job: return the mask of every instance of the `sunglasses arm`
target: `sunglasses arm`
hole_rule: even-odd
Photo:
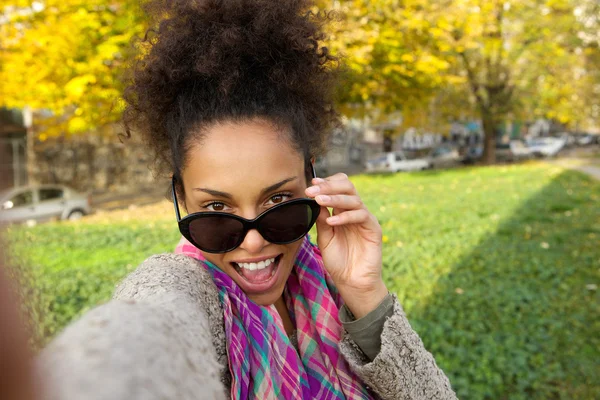
[[[175,212],[177,219],[177,221],[180,221],[181,219],[178,203],[176,195],[175,183],[175,179],[173,176],[171,184],[172,186],[172,194]]]

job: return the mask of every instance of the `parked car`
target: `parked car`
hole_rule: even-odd
[[[401,151],[395,151],[381,154],[372,159],[367,161],[365,165],[367,173],[386,172],[390,172],[411,171],[428,169],[430,165],[427,159],[419,158],[414,159],[409,157],[408,155]]]
[[[465,164],[471,164],[475,163],[481,159],[483,155],[483,146],[481,145],[472,145],[466,149],[463,156],[462,161]]]
[[[513,140],[508,143],[496,143],[495,152],[496,161],[514,161],[532,158],[533,154],[530,148],[521,140]],[[477,145],[467,148],[463,157],[462,162],[468,164],[479,161],[483,155],[483,145]]]
[[[527,146],[529,147],[532,154],[537,156],[544,157],[552,157],[557,155],[564,147],[566,143],[566,138],[543,137],[545,138],[539,138],[531,139],[527,142]]]
[[[576,142],[576,143],[581,146],[585,146],[590,145],[594,143],[595,139],[591,134],[584,134],[577,137]]]
[[[565,147],[572,147],[576,145],[577,144],[577,140],[576,135],[565,132],[559,135],[559,136],[565,140]]]
[[[526,145],[523,141],[519,140],[512,140],[509,145],[513,160],[530,159],[528,158],[534,157],[531,148]]]
[[[501,143],[497,142],[496,144],[495,151],[495,155],[496,161],[503,162],[510,162],[514,160],[514,156],[511,148],[510,143]]]
[[[0,222],[23,222],[32,220],[41,222],[53,219],[70,220],[76,220],[92,212],[91,201],[91,197],[87,195],[79,193],[74,190],[63,185],[40,185],[36,186],[29,186],[10,189],[0,193]]]
[[[429,155],[428,160],[431,168],[444,168],[454,166],[460,163],[462,159],[457,149],[451,146],[447,145],[442,145],[433,149]]]

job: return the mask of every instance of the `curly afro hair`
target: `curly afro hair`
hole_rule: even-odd
[[[267,119],[289,132],[289,140],[305,158],[322,155],[329,131],[340,122],[331,102],[338,69],[337,59],[320,42],[325,38],[321,27],[330,19],[330,15],[310,12],[311,2],[302,0],[152,0],[145,6],[154,27],[147,32],[141,43],[147,46],[145,54],[133,65],[131,79],[124,95],[126,106],[123,117],[128,138],[132,131],[140,134],[155,156],[155,172],[179,175],[186,162],[186,154],[194,141],[202,138],[204,128],[224,120],[242,120],[259,117]]]

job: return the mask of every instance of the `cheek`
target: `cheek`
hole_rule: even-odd
[[[305,239],[302,239],[298,241],[287,245],[285,245],[285,258],[287,263],[286,267],[290,272],[296,259],[301,246],[302,242]]]
[[[224,258],[224,254],[217,254],[202,252],[203,256],[210,262],[218,267],[222,270],[224,270],[224,268],[228,263],[225,262],[223,258]]]

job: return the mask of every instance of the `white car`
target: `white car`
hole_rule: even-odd
[[[512,140],[510,143],[510,150],[512,154],[512,157],[514,160],[530,158],[533,154],[532,149],[524,144],[521,140]]]
[[[584,135],[577,137],[576,141],[578,145],[583,146],[585,146],[593,144],[594,140],[594,137],[591,135]]]
[[[365,166],[368,173],[373,173],[392,172],[424,170],[430,168],[430,163],[425,159],[410,159],[404,152],[396,151],[378,155],[374,158],[366,162]]]
[[[427,160],[429,164],[430,168],[446,168],[453,167],[459,164],[463,160],[459,153],[457,149],[452,146],[444,144],[435,148],[431,151]]]
[[[63,185],[34,185],[9,189],[0,193],[0,223],[8,223],[32,221],[45,221],[54,219],[71,220],[76,220],[92,212],[91,203],[91,196],[79,193],[74,190]]]
[[[562,150],[566,143],[566,138],[543,137],[545,138],[537,138],[529,140],[527,144],[532,154],[539,156],[550,157],[557,155],[560,150]]]

